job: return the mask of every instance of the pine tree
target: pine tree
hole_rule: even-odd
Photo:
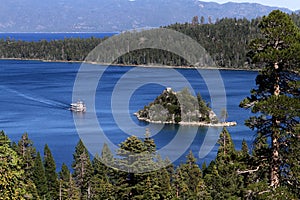
[[[143,198],[145,194],[144,191],[148,189],[147,196],[153,191],[157,191],[152,198],[156,199],[157,198],[163,199],[171,196],[170,178],[170,174],[169,169],[170,162],[166,160],[162,160],[156,153],[156,146],[153,139],[150,138],[150,134],[148,130],[146,130],[145,139],[140,139],[135,136],[130,136],[123,142],[119,145],[120,147],[117,152],[120,157],[116,159],[117,167],[120,171],[114,171],[114,176],[110,176],[111,182],[115,183],[116,189],[115,193],[118,199],[138,199]],[[151,188],[147,188],[147,186],[151,186]],[[159,191],[156,190],[160,187]]]
[[[192,198],[199,200],[212,200],[211,196],[208,191],[207,187],[203,179],[201,179],[198,183],[197,187],[196,188],[196,195]]]
[[[80,190],[80,199],[90,199],[90,189],[91,185],[90,180],[93,171],[91,162],[89,154],[86,148],[81,140],[80,140],[75,148],[75,152],[73,155],[73,162],[72,166],[74,171],[73,176],[77,186]]]
[[[66,200],[78,200],[80,199],[79,190],[75,185],[75,183],[73,180],[72,175],[67,166],[64,162],[59,173],[59,199]]]
[[[59,185],[59,184],[56,171],[56,165],[54,159],[50,150],[47,144],[46,144],[44,148],[44,164],[45,174],[47,182],[48,193],[50,197],[50,199],[58,199]]]
[[[64,163],[63,162],[61,169],[61,171],[59,173],[59,199],[68,199],[68,187],[69,187],[68,183],[70,179],[70,172],[66,164]]]
[[[118,155],[122,157],[122,159],[118,160],[118,168],[125,169],[131,174],[134,173],[139,173],[148,171],[152,171],[153,169],[157,169],[157,166],[153,159],[153,158],[155,154],[155,149],[156,147],[152,139],[146,137],[144,141],[135,136],[130,136],[123,142],[119,145],[120,147],[117,152]]]
[[[249,149],[247,144],[245,140],[243,139],[242,143],[242,147],[241,152],[242,157],[247,158],[245,159],[249,158]]]
[[[219,147],[217,157],[216,159],[219,161],[223,160],[225,161],[229,161],[233,159],[236,155],[236,153],[234,145],[230,135],[227,129],[225,128],[223,128],[222,133],[221,131],[220,137],[218,141]]]
[[[173,175],[174,168],[173,165],[170,164],[165,164],[161,166],[165,166],[167,167],[163,167],[156,171],[151,173],[149,176],[151,182],[151,186],[155,187],[153,188],[160,197],[162,199],[166,199],[171,198],[172,195],[171,178]],[[159,159],[158,162],[164,162],[163,160]],[[164,161],[166,162],[168,163],[168,161]],[[157,189],[158,187],[159,189],[159,190]]]
[[[253,146],[254,148],[250,157],[248,161],[248,166],[241,171],[240,174],[245,177],[244,178],[245,187],[247,188],[247,192],[245,192],[244,196],[248,198],[253,195],[256,196],[258,192],[268,191],[269,167],[269,165],[268,160],[270,151],[269,150],[269,145],[267,142],[267,138],[263,137],[261,137],[259,133],[258,136],[255,141]],[[259,188],[259,190],[256,189]]]
[[[157,153],[156,152],[156,145],[154,141],[151,137],[151,134],[148,128],[147,127],[144,140],[144,144],[147,152],[151,154]]]
[[[150,178],[150,176],[148,176],[145,182],[144,188],[145,188],[143,195],[143,199],[152,200],[160,199],[159,192],[157,190],[160,188],[156,185],[152,183],[154,183],[153,179]]]
[[[212,198],[213,199],[227,199],[225,198],[224,197],[223,184],[223,180],[218,171],[216,163],[213,160],[208,166],[206,169],[204,179],[205,185],[207,186],[207,190]]]
[[[113,197],[114,195],[114,189],[109,179],[109,175],[113,174],[113,170],[102,162],[102,159],[97,155],[93,158],[92,165],[94,170],[93,173],[91,180],[91,198],[94,199],[108,199]],[[110,160],[111,158],[108,153],[106,157],[104,158]],[[107,151],[108,146],[102,148],[105,151]]]
[[[130,136],[123,142],[119,145],[120,147],[118,154],[121,156],[126,156],[131,153],[141,153],[147,151],[147,149],[142,140],[135,136]]]
[[[18,156],[19,154],[22,158],[24,165],[23,167],[25,171],[26,176],[28,176],[25,178],[29,178],[31,176],[32,172],[32,170],[31,170],[34,164],[34,159],[36,156],[36,150],[33,146],[33,143],[29,138],[27,133],[24,133],[21,138],[21,139],[18,143],[17,148]]]
[[[180,167],[182,172],[183,177],[183,181],[184,181],[188,188],[188,194],[187,198],[190,199],[212,199],[207,191],[205,183],[202,177],[202,172],[197,163],[196,164],[196,159],[193,154],[191,150],[188,155],[185,157],[187,158],[186,163],[181,165]]]
[[[181,168],[179,167],[177,167],[173,176],[172,187],[174,188],[173,193],[174,191],[174,197],[175,195],[176,199],[186,199],[190,196],[189,191],[188,185],[187,185],[185,177],[186,177],[183,173]]]
[[[1,194],[0,198],[3,199],[25,199],[25,197],[32,197],[32,195],[25,190],[25,185],[23,181],[24,172],[22,168],[21,167],[21,160],[19,156],[17,154],[11,147],[10,141],[3,131],[1,131],[0,134],[0,190]]]
[[[91,197],[89,198],[97,200],[100,199],[115,199],[115,192],[114,194],[115,188],[108,180],[102,179],[97,176],[92,176],[91,181],[90,179],[91,185]]]
[[[32,198],[37,199],[39,198],[37,190],[35,185],[32,179],[33,173],[34,161],[36,157],[36,150],[34,146],[33,147],[33,143],[29,138],[27,133],[24,133],[21,138],[17,145],[15,147],[16,151],[21,158],[22,160],[22,169],[24,169],[24,175],[23,180],[26,185],[26,190],[32,194]]]
[[[196,194],[197,190],[197,187],[199,183],[202,179],[202,174],[201,170],[197,164],[196,161],[196,159],[193,154],[191,150],[188,155],[185,157],[187,158],[186,163],[182,165],[182,170],[187,177],[185,177],[187,185],[188,186],[190,191],[192,194]]]
[[[207,166],[206,162],[204,161],[202,164],[201,169],[203,173],[204,176],[204,171],[206,170]]]
[[[146,156],[151,154],[146,151],[152,146],[146,146],[142,140],[135,136],[130,136],[123,142],[119,145],[120,147],[117,152],[118,155],[121,156],[121,159],[118,159],[117,162],[118,169],[122,169],[124,171],[119,171],[117,179],[118,192],[116,193],[121,193],[120,198],[125,199],[136,198],[139,196],[143,195],[142,189],[139,184],[140,184],[144,181],[142,176],[134,173],[137,172],[144,172],[144,167],[146,168],[151,167],[147,159],[145,161],[144,157],[150,158]]]
[[[223,199],[237,198],[241,198],[243,195],[243,190],[245,183],[247,177],[243,176],[240,172],[247,168],[247,163],[243,157],[239,155],[241,154],[235,150],[233,142],[229,133],[225,127],[221,133],[220,132],[220,137],[218,141],[219,147],[217,155],[215,162],[211,162],[211,164],[206,168],[205,173],[204,179],[210,194],[213,199],[218,199],[225,198]]]
[[[251,96],[241,102],[240,106],[245,107],[251,107],[252,112],[258,114],[246,121],[246,125],[257,131],[257,142],[261,137],[270,139],[270,144],[264,153],[264,157],[268,159],[269,167],[269,185],[277,189],[281,184],[282,172],[287,166],[286,159],[289,151],[290,141],[299,142],[298,140],[289,140],[292,138],[297,138],[298,133],[296,133],[294,128],[299,122],[300,99],[296,97],[299,95],[299,88],[295,87],[299,81],[300,45],[300,33],[299,29],[292,21],[288,15],[278,10],[276,10],[263,18],[259,25],[263,37],[255,40],[251,44],[251,51],[249,54],[252,60],[258,67],[263,67],[256,79],[257,89],[251,90]]]
[[[103,148],[101,154],[101,158],[99,158],[103,164],[110,168],[114,166],[115,164],[114,160],[113,155],[107,144],[105,143],[103,146]]]
[[[25,184],[25,188],[27,192],[28,193],[24,196],[28,199],[32,199],[39,200],[40,198],[35,184],[31,178],[27,180],[26,180]]]
[[[284,181],[294,194],[297,194],[297,198],[300,199],[300,152],[300,135],[299,137],[300,129],[300,125],[298,125],[295,129],[298,133],[298,137],[293,137],[291,140],[287,157],[288,157],[287,162],[288,166],[289,166],[285,172],[284,170],[284,172],[288,178],[284,179]]]
[[[36,157],[33,169],[33,173],[32,177],[33,181],[35,184],[39,195],[41,199],[49,198],[48,190],[47,185],[47,181],[43,164],[42,159],[39,152],[38,152]]]

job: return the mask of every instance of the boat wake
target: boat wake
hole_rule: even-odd
[[[20,97],[24,98],[31,101],[36,102],[47,107],[55,108],[60,109],[67,109],[69,108],[69,104],[67,103],[55,100],[47,99],[40,96],[38,96],[30,95],[30,92],[22,93],[14,89],[6,87],[0,86],[2,88],[11,93],[15,94]]]

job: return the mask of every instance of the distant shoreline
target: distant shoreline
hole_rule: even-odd
[[[115,31],[117,32],[112,31],[112,32],[109,31],[105,32],[100,32],[102,31],[98,32],[97,31],[95,32],[90,32],[86,31],[84,32],[76,31],[62,32],[58,31],[50,32],[42,32],[37,31],[33,32],[0,32],[0,34],[11,34],[9,33],[18,34],[70,34],[68,33],[74,34],[72,33],[79,34],[100,34],[104,33],[103,34],[108,33],[115,33],[117,34],[122,32],[119,31]]]
[[[38,59],[34,59],[14,58],[0,58],[0,60],[9,60],[28,61],[36,61],[54,63],[54,62],[63,63],[84,63],[97,65],[110,66],[115,66],[134,67],[152,68],[156,68],[165,69],[163,68],[170,69],[190,69],[217,70],[223,70],[242,71],[259,71],[259,69],[255,69],[239,68],[234,68],[214,67],[200,67],[180,66],[172,66],[155,64],[145,65],[124,64],[119,64],[103,63],[93,62],[79,61],[75,61],[69,60],[71,61],[65,60],[52,60]]]

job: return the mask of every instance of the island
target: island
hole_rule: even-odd
[[[224,121],[220,121],[217,116],[212,110],[209,106],[202,98],[199,92],[196,97],[191,94],[188,88],[185,88],[178,92],[174,92],[172,88],[166,88],[155,100],[147,105],[142,109],[133,114],[140,120],[145,121],[151,123],[176,124],[183,125],[206,126],[234,126],[238,123],[234,122],[225,122],[226,117],[224,117]],[[226,110],[223,115],[225,116],[227,115]]]

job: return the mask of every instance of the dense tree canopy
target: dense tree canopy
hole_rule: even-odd
[[[58,179],[56,171],[56,164],[53,157],[50,149],[47,144],[46,146],[45,144],[44,153],[44,164],[45,174],[47,182],[47,186],[49,193],[49,197],[50,195],[52,199],[58,199],[58,192],[59,186]]]
[[[22,178],[24,175],[24,171],[22,168],[21,163],[21,159],[13,149],[12,150],[11,144],[9,138],[5,135],[3,131],[1,131],[0,134],[0,183],[1,199],[25,199],[25,195],[31,196],[31,194],[27,194],[26,190],[25,189],[25,185]]]

